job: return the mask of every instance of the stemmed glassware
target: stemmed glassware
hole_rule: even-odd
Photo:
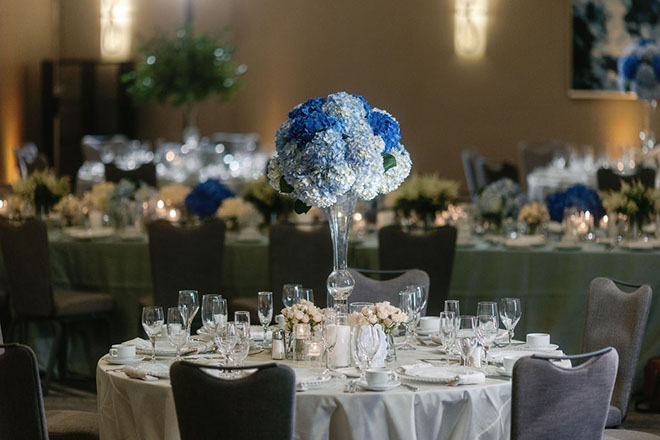
[[[225,365],[229,365],[230,355],[238,339],[235,323],[224,323],[219,326],[215,335],[215,341],[221,355],[223,355],[225,359]]]
[[[484,370],[488,365],[488,353],[491,346],[494,343],[497,336],[499,325],[499,321],[497,315],[487,314],[477,315],[477,325],[476,329],[479,342],[484,347]]]
[[[194,290],[180,290],[178,296],[178,307],[183,318],[189,335],[190,335],[191,327],[193,320],[199,309],[199,299],[198,292]]]
[[[322,333],[324,349],[326,354],[326,369],[332,369],[332,354],[337,341],[337,324],[338,314],[333,310],[329,310],[325,312],[325,320],[323,324],[323,333]]]
[[[500,303],[499,312],[501,320],[508,333],[508,346],[512,346],[512,341],[514,334],[514,330],[521,317],[522,313],[520,299],[518,298],[501,298]]]
[[[203,327],[209,335],[213,336],[217,327],[221,321],[221,316],[220,302],[222,298],[220,295],[212,294],[207,294],[202,296],[201,317]]]
[[[361,325],[356,330],[357,335],[356,338],[356,342],[357,350],[366,361],[368,368],[372,368],[373,360],[381,345],[382,336],[380,331],[376,326],[368,325]]]
[[[273,312],[273,303],[272,292],[265,292],[258,292],[258,303],[257,307],[259,320],[264,329],[264,337],[262,346],[265,348],[267,347],[267,334],[268,328],[272,320]]]
[[[188,332],[185,326],[185,324],[178,307],[168,308],[167,319],[167,334],[170,341],[176,350],[176,355],[175,360],[181,360],[180,349],[186,344],[188,336]]]
[[[454,346],[456,334],[456,320],[454,312],[450,311],[445,312],[440,312],[440,332],[442,343],[443,349],[446,355],[449,355],[452,347]],[[446,364],[449,364],[449,360],[448,358]]]
[[[156,342],[156,337],[161,333],[164,323],[163,309],[159,306],[148,306],[143,308],[142,313],[142,325],[145,332],[149,338],[152,346],[152,351],[151,362],[155,362]]]
[[[243,322],[242,324],[235,324],[237,339],[235,344],[230,351],[230,360],[237,366],[241,366],[244,359],[248,356],[250,347],[250,330],[249,321],[247,325]]]
[[[298,284],[285,284],[283,287],[282,296],[282,300],[285,307],[289,308],[298,302],[300,297],[299,291],[302,290],[302,285]]]
[[[498,316],[498,307],[496,302],[488,301],[481,301],[477,303],[477,316],[482,315],[491,315]]]
[[[300,300],[305,300],[314,303],[314,298],[313,289],[309,288],[301,288],[299,292],[299,296]]]
[[[247,328],[248,336],[249,338],[250,320],[250,315],[248,311],[237,311],[235,312],[234,313],[234,322],[236,326],[244,326]]]
[[[474,316],[465,315],[458,317],[458,327],[456,333],[456,344],[460,353],[463,366],[468,366],[471,357],[477,345],[476,323],[476,319]]]
[[[404,324],[405,330],[405,342],[396,349],[403,351],[408,351],[417,350],[410,344],[411,336],[411,327],[414,323],[415,301],[414,291],[406,290],[399,293],[399,307],[403,313],[407,315],[407,320]]]
[[[416,337],[417,335],[417,329],[421,316],[422,312],[426,306],[428,298],[426,289],[422,286],[414,285],[408,285],[405,289],[413,292],[414,298],[414,315],[413,332]]]
[[[454,312],[456,318],[457,320],[460,315],[460,302],[457,300],[445,300],[444,305],[444,311],[447,312]]]

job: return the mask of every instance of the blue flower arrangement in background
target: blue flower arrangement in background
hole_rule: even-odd
[[[654,40],[648,39],[640,39],[639,41],[629,44],[624,50],[618,60],[619,88],[623,91],[631,91],[637,94],[638,97],[645,100],[656,100],[660,95],[660,47]]]
[[[379,194],[385,194],[397,188],[409,174],[412,164],[409,154],[400,142],[401,138],[399,123],[386,111],[371,107],[363,97],[339,92],[325,97],[312,98],[297,106],[288,113],[288,117],[276,134],[276,155],[269,161],[267,174],[271,185],[277,190],[295,199],[295,210],[299,213],[305,212],[312,206],[324,208],[335,204],[338,197],[352,191],[358,197],[364,200],[371,200]]]
[[[185,205],[189,212],[202,218],[206,218],[214,216],[225,199],[235,197],[235,195],[231,190],[216,179],[209,179],[204,182],[197,185],[185,199]]]
[[[550,216],[551,220],[562,223],[565,208],[575,208],[581,211],[589,211],[594,217],[596,225],[605,213],[600,196],[596,191],[578,183],[570,187],[564,191],[555,193],[551,195],[546,199],[546,203]]]
[[[525,194],[521,190],[520,186],[509,178],[503,178],[488,185],[482,190],[477,199],[477,206],[483,219],[499,224],[506,218],[517,218],[520,208],[525,204],[527,199]]]

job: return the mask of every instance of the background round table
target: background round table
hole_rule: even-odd
[[[300,440],[385,438],[408,439],[495,439],[508,438],[510,430],[511,384],[507,378],[488,378],[483,384],[452,387],[444,385],[409,382],[420,389],[415,393],[402,386],[387,392],[372,392],[359,390],[353,394],[343,393],[345,380],[335,379],[328,387],[296,393],[295,438]],[[179,439],[175,408],[169,380],[147,381],[131,379],[118,369],[122,368],[100,360],[97,367],[97,387],[102,439],[159,439],[172,440]],[[399,360],[390,367],[414,363],[416,359],[437,357],[431,347],[418,347],[417,351],[398,353]],[[271,362],[268,352],[248,357],[246,364]],[[283,362],[294,368],[310,368],[307,362],[294,363]],[[200,405],[204,405],[204,396],[200,396]],[[245,411],[251,411],[250,405],[245,404]],[[259,414],[255,412],[255,421],[259,419]],[[274,402],[267,405],[278,405]]]

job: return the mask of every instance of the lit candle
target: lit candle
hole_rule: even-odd
[[[322,348],[322,344],[319,342],[311,342],[308,347],[308,356],[311,357],[316,357],[321,356],[323,350]]]
[[[343,367],[348,366],[350,357],[350,326],[346,325],[335,325],[336,341],[335,347],[332,353],[332,365],[335,367]]]
[[[300,324],[296,324],[295,331],[295,338],[298,339],[304,339],[306,338],[308,334],[309,324],[305,324],[299,323]]]

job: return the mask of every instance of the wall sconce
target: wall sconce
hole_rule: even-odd
[[[129,58],[131,45],[131,26],[132,22],[131,11],[131,0],[100,0],[101,6],[100,29],[101,27],[100,44],[101,58],[104,60],[117,60]]]
[[[484,55],[486,46],[487,12],[488,0],[455,0],[455,18],[454,41],[455,51],[457,55],[468,58],[480,58]]]

